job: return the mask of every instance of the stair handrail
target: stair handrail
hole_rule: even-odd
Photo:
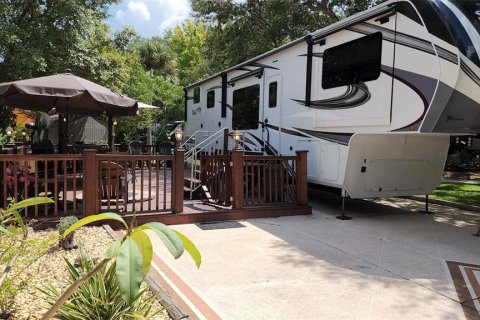
[[[213,143],[224,134],[224,130],[228,128],[224,127],[218,131],[211,134],[210,135],[211,131],[207,131],[199,130],[194,133],[195,136],[198,133],[205,133],[210,134],[207,138],[197,143],[195,138],[195,143],[194,147],[188,150],[185,154],[185,158],[186,160],[192,156],[195,155],[204,150]]]
[[[228,128],[224,127],[218,131],[214,132],[203,130],[198,130],[191,136],[186,140],[182,146],[185,147],[190,141],[194,141],[194,146],[190,149],[185,152],[185,162],[188,162],[189,159],[191,159],[190,172],[190,199],[192,199],[193,191],[194,179],[197,179],[196,172],[196,168],[197,164],[198,156],[201,152],[211,145],[221,137]],[[197,136],[202,133],[203,134],[208,134],[207,138],[197,143]]]
[[[203,133],[210,134],[215,132],[213,131],[201,130],[197,130],[185,140],[181,145],[184,149],[186,147],[188,143],[195,142],[197,139],[197,135],[201,133]]]

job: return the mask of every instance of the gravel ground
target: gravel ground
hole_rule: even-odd
[[[93,258],[102,258],[108,246],[113,240],[103,227],[84,227],[76,231],[75,236],[75,241],[79,248],[67,251],[59,248],[57,243],[42,257],[30,268],[30,273],[34,276],[30,287],[16,296],[16,309],[15,316],[10,319],[27,320],[40,319],[48,307],[45,303],[41,293],[35,288],[40,288],[47,284],[51,284],[63,290],[67,287],[66,281],[69,277],[64,258],[72,262],[80,255],[87,255]],[[162,311],[156,316],[150,318],[153,320],[162,319],[160,320],[170,319],[165,309],[158,303],[153,309]],[[32,237],[45,237],[51,232],[57,233],[56,229],[55,231],[44,231],[36,232]]]

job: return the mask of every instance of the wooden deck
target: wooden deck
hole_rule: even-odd
[[[203,201],[184,201],[184,169],[183,150],[176,151],[174,155],[154,155],[96,154],[94,150],[87,150],[81,155],[0,155],[0,171],[3,182],[0,191],[2,205],[33,196],[47,196],[56,201],[54,205],[41,205],[24,211],[25,218],[40,220],[43,227],[54,226],[59,218],[68,215],[74,215],[81,217],[102,212],[117,212],[129,220],[135,215],[138,224],[156,220],[168,224],[178,224],[211,221],[311,214],[311,208],[307,205],[306,192],[306,153],[288,157],[260,157],[244,156],[242,152],[234,152],[228,159],[210,158],[204,161],[221,161],[222,166],[215,165],[203,166],[202,177],[210,177],[204,188],[210,189],[214,196]]]

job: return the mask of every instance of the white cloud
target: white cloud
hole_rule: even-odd
[[[163,34],[165,29],[173,27],[181,23],[183,20],[188,18],[191,10],[189,0],[122,0],[120,3],[111,7],[110,11],[113,17],[110,21],[113,30],[119,30],[125,25],[131,26],[137,29],[142,36],[149,37]]]
[[[159,22],[158,29],[161,34],[166,30],[164,29],[170,28],[180,23],[187,18],[190,12],[190,6],[188,0],[155,0],[159,12],[162,12],[162,18]]]
[[[159,25],[158,30],[162,33],[167,29],[175,26],[181,24],[182,21],[185,20],[186,16],[170,16],[169,18],[165,20]]]
[[[124,10],[119,9],[116,13],[116,17],[118,20],[131,19],[138,19],[142,21],[149,21],[151,16],[149,9],[146,3],[142,1],[132,0],[128,2],[127,8],[128,9]]]

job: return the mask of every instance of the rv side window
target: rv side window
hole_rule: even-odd
[[[275,108],[277,105],[277,87],[278,85],[276,81],[275,82],[271,82],[269,85],[269,108]]]
[[[322,87],[324,89],[333,88],[377,79],[380,75],[382,43],[382,36],[381,31],[373,34],[357,39],[335,47],[330,48],[324,51],[323,58]]]
[[[260,85],[254,85],[247,87],[243,88],[233,91],[233,109],[232,128],[240,130],[253,129],[258,129],[259,113],[260,89]]]
[[[194,104],[196,104],[200,102],[200,87],[196,87],[195,89],[194,87],[194,94],[193,101],[194,99]]]
[[[207,108],[213,108],[215,103],[215,91],[213,90],[209,91],[208,90],[207,97]]]

